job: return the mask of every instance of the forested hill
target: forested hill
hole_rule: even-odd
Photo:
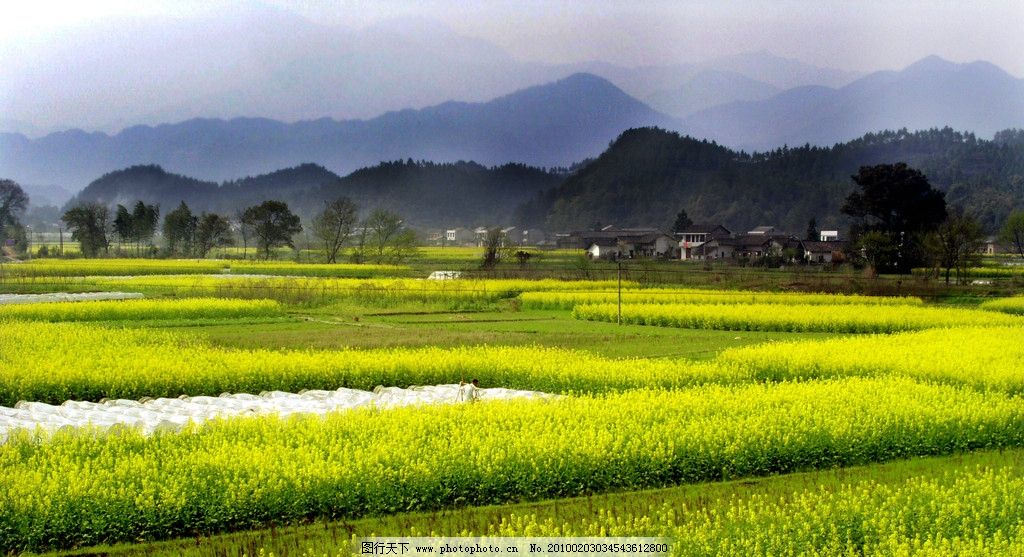
[[[285,200],[298,214],[309,217],[321,209],[324,201],[345,195],[351,197],[365,212],[380,206],[398,212],[412,225],[420,227],[448,227],[481,224],[509,224],[516,207],[541,192],[555,188],[564,177],[566,171],[550,171],[518,164],[489,167],[470,162],[447,163],[443,164],[407,160],[382,163],[341,177],[318,165],[306,164],[258,176],[229,181],[219,184],[170,173],[155,165],[135,166],[107,174],[92,182],[69,203],[98,202],[106,205],[129,204],[140,199],[148,203],[158,203],[164,213],[184,201],[195,211],[211,211],[229,215],[247,206],[269,199]]]
[[[290,202],[298,202],[327,183],[340,180],[339,176],[317,165],[305,164],[296,167],[277,171],[264,175],[225,182],[220,184],[171,173],[156,165],[145,165],[133,166],[106,174],[92,182],[69,202],[68,207],[84,202],[95,202],[110,206],[117,204],[129,205],[137,200],[160,205],[165,214],[184,200],[193,210],[216,212],[231,215],[236,210],[267,199],[280,199]]]
[[[850,177],[860,166],[903,161],[923,171],[933,185],[947,192],[947,200],[975,212],[989,231],[997,229],[1011,209],[1024,207],[1024,130],[999,131],[993,140],[984,140],[947,128],[913,132],[903,130],[868,134],[856,140],[828,147],[788,147],[752,155],[656,128],[638,128],[623,132],[601,156],[567,178],[561,186],[521,206],[518,214],[523,224],[542,224],[553,229],[572,229],[600,224],[669,226],[680,209],[685,209],[694,221],[720,222],[740,231],[763,223],[795,232],[803,231],[810,217],[825,227],[846,227],[838,209],[853,187]]]

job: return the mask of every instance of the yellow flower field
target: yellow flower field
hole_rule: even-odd
[[[0,323],[4,320],[45,321],[49,322],[142,320],[271,317],[283,315],[283,310],[278,302],[271,300],[253,300],[197,298],[173,300],[152,300],[142,299],[95,301],[35,303],[31,304],[0,305]],[[7,325],[12,328],[17,326]]]
[[[627,304],[792,304],[815,305],[869,305],[918,306],[922,304],[922,299],[914,297],[890,297],[790,292],[765,292],[679,288],[675,289],[661,288],[638,289],[628,288],[622,292],[622,303]],[[525,307],[543,309],[571,309],[577,305],[618,303],[618,293],[614,288],[600,292],[525,292],[519,296]]]
[[[525,498],[561,497],[611,489],[628,489],[769,474],[1024,443],[1024,405],[1018,398],[945,386],[928,386],[904,379],[856,379],[772,385],[707,386],[678,391],[639,391],[595,397],[569,397],[554,401],[514,402],[345,412],[322,418],[253,418],[214,422],[185,433],[144,436],[131,430],[106,434],[63,430],[43,439],[19,433],[0,447],[0,548],[6,551],[35,550],[112,541],[222,531],[266,523],[324,516],[349,517],[440,507],[454,503],[489,504]]]
[[[752,330],[797,332],[882,333],[933,328],[985,326],[1024,326],[1024,318],[987,311],[956,308],[869,305],[749,304],[726,305],[720,304],[623,304],[621,317],[625,323],[644,325],[701,329]],[[615,304],[576,305],[572,315],[579,319],[616,322],[618,308]]]

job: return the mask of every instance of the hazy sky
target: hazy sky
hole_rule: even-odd
[[[932,53],[957,62],[987,59],[1019,77],[1024,76],[1024,0],[856,1],[819,0],[735,1],[487,0],[468,2],[461,0],[344,0],[335,2],[311,0],[265,0],[265,4],[290,10],[319,22],[357,28],[395,17],[421,17],[439,20],[463,34],[482,38],[497,44],[519,59],[546,62],[571,62],[601,60],[627,65],[667,64],[762,49],[815,64],[861,71],[899,68]],[[212,11],[226,13],[252,2],[178,0],[166,1],[124,0],[7,1],[0,25],[0,42],[54,40],[66,26],[79,26],[121,16],[171,15],[186,18]]]
[[[1018,77],[1024,77],[1024,0],[923,1],[751,0],[642,1],[582,0],[345,0],[337,1],[233,0],[0,0],[0,128],[34,134],[72,127],[112,131],[137,123],[157,123],[199,116],[266,116],[283,119],[368,118],[388,110],[423,106],[448,100],[484,100],[551,77],[535,66],[600,61],[626,66],[667,65],[702,61],[743,52],[764,51],[824,67],[861,72],[901,68],[932,53],[957,63],[986,59]],[[422,39],[396,42],[395,31]],[[626,77],[617,84],[635,95]]]

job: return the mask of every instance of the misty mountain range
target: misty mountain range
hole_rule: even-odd
[[[528,88],[485,103],[447,102],[427,109],[392,112],[370,120],[339,121],[324,119],[289,124],[267,119],[198,119],[170,125],[132,127],[112,136],[73,130],[30,140],[20,135],[0,134],[0,174],[25,183],[68,183],[81,187],[104,172],[137,164],[158,164],[171,171],[217,181],[313,162],[342,174],[383,161],[409,158],[444,162],[471,160],[488,166],[523,161],[534,166],[564,166],[599,153],[625,128],[650,125],[674,128],[676,121],[647,107],[604,80],[589,74],[577,74],[550,84]]]
[[[810,85],[838,87],[855,80],[860,74],[815,66],[762,51],[717,58],[703,62],[657,66],[625,67],[600,61],[564,64],[519,61],[495,43],[462,35],[435,20],[397,17],[360,29],[326,25],[281,8],[255,3],[221,8],[197,20],[158,17],[117,19],[65,31],[57,41],[41,44],[12,44],[10,52],[3,52],[5,85],[0,91],[0,132],[20,132],[30,136],[73,128],[113,132],[139,124],[153,125],[202,118],[262,117],[289,122],[327,117],[339,120],[369,119],[393,110],[425,108],[448,101],[483,102],[530,86],[546,84],[579,72],[597,74],[655,109],[680,117],[700,109],[735,100],[755,100],[792,87]],[[679,92],[693,95],[691,99],[678,99]]]
[[[985,62],[955,64],[932,55],[897,72],[887,71],[873,73],[840,88],[813,86],[797,87],[763,100],[730,103],[698,112],[684,119],[681,128],[691,135],[708,138],[733,147],[764,150],[783,145],[826,145],[854,138],[869,131],[900,128],[923,129],[935,126],[948,126],[972,131],[981,137],[990,137],[999,129],[1024,126],[1024,80],[1015,78],[996,66]]]
[[[986,137],[1003,128],[1024,127],[1024,82],[988,63],[954,64],[932,56],[897,72],[875,72],[840,88],[796,87],[762,100],[737,101],[697,112],[681,120],[655,110],[599,76],[581,73],[548,84],[530,87],[483,103],[447,102],[423,109],[391,112],[372,119],[338,121],[326,118],[289,124],[265,118],[201,119],[155,126],[133,126],[113,135],[72,130],[31,139],[19,134],[0,134],[0,174],[26,184],[57,184],[73,192],[103,173],[138,164],[158,164],[172,172],[218,181],[263,173],[312,161],[340,174],[383,161],[412,158],[439,162],[474,161],[487,167],[514,162],[540,167],[562,167],[599,154],[623,129],[656,126],[714,140],[733,149],[766,150],[786,144],[829,145],[883,129],[953,126]]]

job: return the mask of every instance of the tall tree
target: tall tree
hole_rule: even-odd
[[[109,250],[108,227],[109,210],[106,206],[95,203],[87,203],[69,209],[61,218],[72,232],[72,238],[79,242],[83,254],[87,257],[96,257],[101,250],[105,253]]]
[[[809,241],[818,241],[820,238],[820,230],[816,222],[816,218],[812,217],[809,221],[806,230],[805,239]]]
[[[196,232],[195,249],[196,255],[201,258],[205,258],[213,248],[232,245],[235,242],[231,235],[231,227],[228,219],[220,215],[212,213],[204,213],[199,217]]]
[[[324,246],[326,257],[328,263],[336,263],[337,255],[341,248],[349,239],[357,222],[356,205],[348,197],[340,197],[332,201],[327,202],[323,211],[315,217],[312,224],[314,235]]]
[[[135,205],[132,212],[132,223],[133,239],[135,243],[137,255],[141,252],[142,245],[146,245],[151,246],[159,220],[159,206],[147,204],[140,200]]]
[[[937,264],[945,270],[945,283],[950,284],[951,272],[955,268],[958,284],[966,277],[966,269],[972,265],[978,262],[983,241],[983,232],[980,223],[973,217],[958,209],[951,212],[947,219],[943,222],[931,236],[929,244]]]
[[[168,252],[171,256],[180,256],[187,257],[192,255],[194,249],[195,237],[198,221],[186,203],[182,201],[178,207],[165,216],[163,226],[163,234]]]
[[[251,235],[251,226],[244,222],[244,209],[237,209],[234,214],[234,220],[237,225],[239,233],[243,243],[243,258],[248,258],[248,245]]]
[[[243,213],[242,222],[250,226],[255,237],[258,248],[263,252],[264,258],[269,259],[271,248],[286,246],[294,248],[292,237],[303,230],[298,216],[292,213],[286,203],[279,201],[269,200],[258,205],[247,208]]]
[[[1015,251],[1022,257],[1024,257],[1024,211],[1015,211],[1009,216],[1001,229],[1000,237],[1004,241],[1012,245]]]
[[[494,227],[489,229],[484,237],[483,242],[484,253],[481,265],[482,269],[492,269],[502,257],[506,239],[505,235],[500,227]]]
[[[935,230],[947,217],[945,193],[934,189],[920,171],[910,168],[904,163],[864,166],[852,178],[859,188],[848,196],[842,208],[843,213],[853,218],[850,237],[855,239],[869,231],[878,232],[889,236],[896,249],[895,262],[887,266],[902,273],[922,263],[924,259],[922,244],[924,235]]]
[[[688,215],[685,209],[680,209],[676,216],[672,230],[673,233],[679,233],[693,225],[693,222]]]
[[[890,235],[879,231],[872,231],[863,232],[858,238],[854,245],[863,253],[864,259],[872,272],[882,269],[888,268],[894,265],[896,261],[897,248]]]
[[[112,223],[112,230],[118,242],[117,251],[121,250],[123,245],[131,244],[134,237],[134,225],[132,215],[124,205],[118,204],[115,210],[115,216]]]
[[[28,208],[29,198],[20,185],[11,180],[2,179],[0,183],[0,247],[9,239],[20,240],[24,237],[24,230],[20,219]]]
[[[416,249],[416,240],[415,235],[412,231],[405,227],[402,219],[398,214],[378,208],[366,219],[364,226],[368,235],[367,240],[372,250],[375,260],[379,262],[399,262],[413,254]]]
[[[351,255],[351,260],[353,263],[360,264],[366,261],[366,248],[369,235],[369,230],[364,221],[363,226],[360,226],[355,235],[356,238]]]

